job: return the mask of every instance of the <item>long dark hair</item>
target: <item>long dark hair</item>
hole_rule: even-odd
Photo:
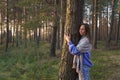
[[[88,38],[91,44],[91,39],[90,28],[89,24],[85,23],[80,24],[85,26],[85,28],[86,34],[85,34]]]

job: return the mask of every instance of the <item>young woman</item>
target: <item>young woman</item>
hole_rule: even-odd
[[[72,42],[70,38],[70,36],[66,35],[65,36],[65,40],[68,42],[69,48],[70,53],[74,55],[73,64],[73,68],[75,68],[77,73],[78,73],[79,79],[80,80],[90,80],[90,75],[89,70],[90,72],[90,67],[94,65],[93,64],[90,59],[91,55],[91,51],[92,45],[91,47],[90,33],[90,29],[88,24],[82,24],[80,27],[79,32],[81,36],[82,36],[77,45],[76,47]]]

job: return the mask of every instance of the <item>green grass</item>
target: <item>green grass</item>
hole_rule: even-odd
[[[0,51],[3,53],[0,53],[0,80],[57,80],[57,75],[59,60],[58,58],[50,58],[49,55],[49,48],[50,48],[48,43],[40,43],[40,44],[39,48],[37,45],[33,44],[27,48],[22,47],[22,46],[18,48],[11,48],[7,51],[9,52]]]
[[[94,63],[94,65],[91,70],[91,76],[92,80],[119,80],[120,78],[120,71],[119,73],[120,69],[120,50],[112,50],[108,51],[104,50],[97,50],[93,51],[92,55],[92,59]]]
[[[21,46],[18,48],[12,48],[14,47],[9,48],[8,52],[4,52],[4,50],[2,46],[0,46],[0,80],[58,80],[58,75],[60,60],[60,58],[56,57],[49,57],[49,52],[50,46],[48,43],[42,42],[38,47],[35,43],[27,44],[29,45],[28,48],[25,48]],[[109,50],[111,51],[103,50],[94,50],[92,54],[92,60],[94,64],[94,65],[91,69],[91,80],[118,80],[120,79],[119,74],[120,76],[120,50]]]

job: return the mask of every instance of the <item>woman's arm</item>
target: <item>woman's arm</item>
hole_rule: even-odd
[[[74,55],[76,55],[80,54],[80,52],[72,42],[70,42],[72,41],[68,42],[69,48],[70,53]]]
[[[90,43],[89,42],[88,38],[87,37],[83,37],[85,38],[82,38],[76,47],[79,51],[85,53],[91,50],[92,47]]]
[[[65,37],[64,35],[65,39],[67,42],[69,46],[69,50],[71,54],[76,55],[80,53],[80,52],[76,47],[71,41],[70,36],[65,35]]]

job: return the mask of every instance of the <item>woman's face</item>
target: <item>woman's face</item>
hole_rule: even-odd
[[[86,34],[85,26],[83,25],[82,24],[79,30],[80,35],[82,36]]]

